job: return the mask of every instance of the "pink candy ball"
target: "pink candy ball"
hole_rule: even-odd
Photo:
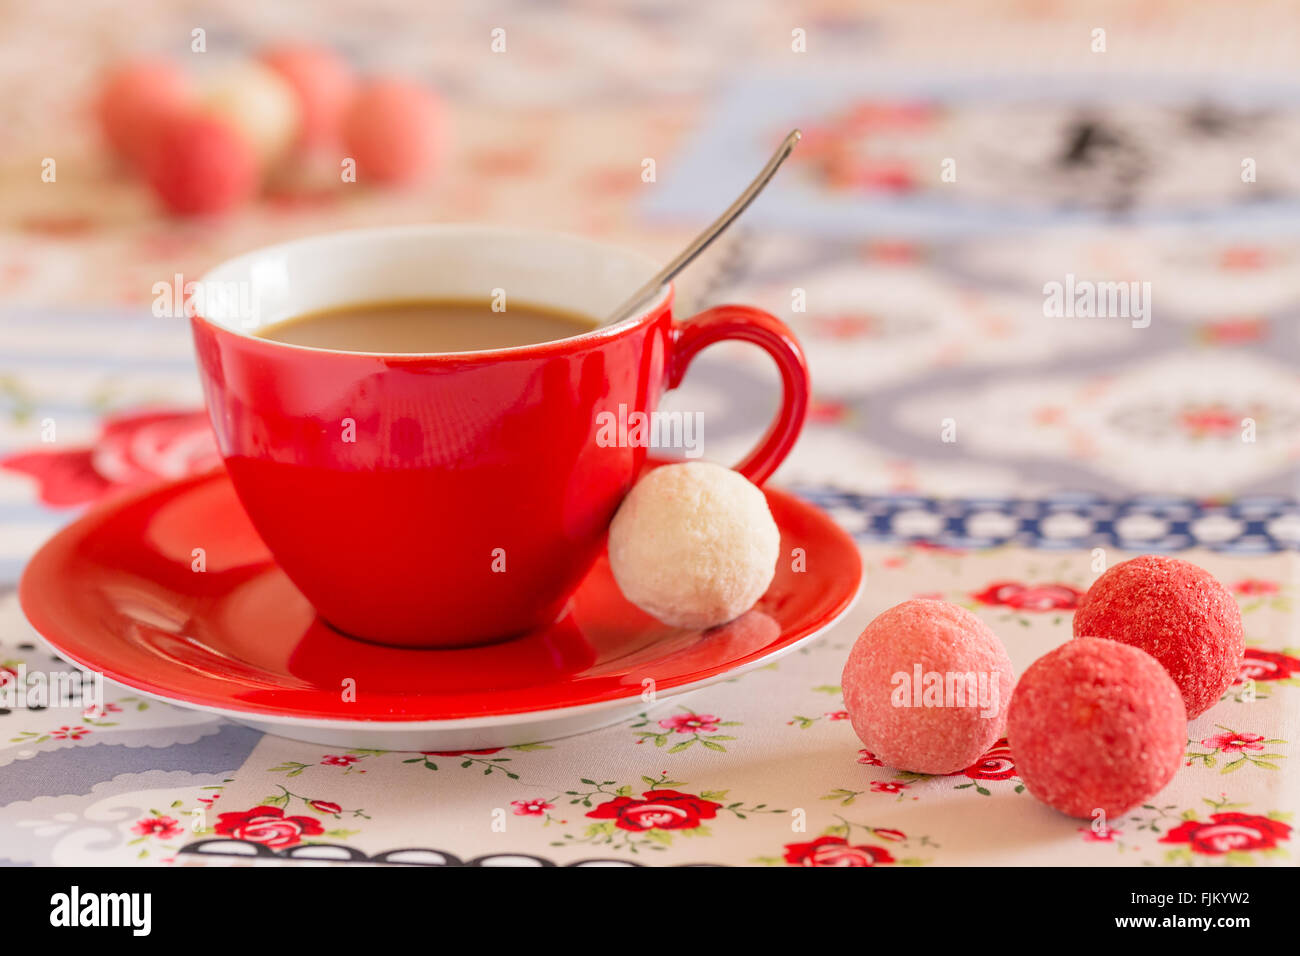
[[[1210,573],[1186,561],[1155,555],[1144,555],[1109,567],[1093,584],[1080,601],[1072,624],[1075,637],[1107,638],[1137,647],[1159,660],[1182,692],[1188,718],[1195,718],[1213,706],[1238,677],[1244,657],[1244,631],[1239,607],[1230,593]]]
[[[962,607],[936,600],[908,600],[882,613],[865,628],[852,649],[841,676],[844,699],[853,727],[865,747],[888,766],[920,773],[945,774],[968,768],[1002,736],[1013,685],[1012,664],[1000,640],[977,616]]]
[[[308,148],[332,145],[339,139],[343,118],[356,92],[356,82],[352,71],[344,60],[327,48],[302,45],[285,45],[269,48],[261,56],[263,63],[278,74],[292,89],[298,101],[301,115],[298,144]]]
[[[260,183],[259,162],[255,151],[246,139],[225,122],[202,114],[182,114],[167,119],[159,129],[154,149],[146,160],[145,177],[169,212],[182,215],[213,214],[229,211],[252,198]]]
[[[429,171],[435,160],[440,141],[442,121],[440,104],[431,92],[421,86],[394,79],[381,79],[370,82],[355,96],[344,118],[343,133],[345,148],[357,164],[357,181],[396,184],[411,182]]]
[[[1069,816],[1094,818],[1098,809],[1112,820],[1157,794],[1173,777],[1182,759],[1186,742],[1186,714],[1180,691],[1160,663],[1140,649],[1116,641],[1077,637],[1038,659],[1025,672],[1016,687],[1009,707],[1007,737],[1019,776],[1032,795]]]
[[[192,88],[187,77],[179,67],[166,60],[142,59],[119,65],[105,75],[95,105],[95,113],[105,138],[116,155],[132,163],[141,163],[151,150],[156,126],[162,120],[185,108],[193,98]]]

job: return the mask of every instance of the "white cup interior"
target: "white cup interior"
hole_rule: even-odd
[[[263,327],[296,316],[335,307],[412,299],[491,299],[503,289],[506,303],[527,303],[580,314],[602,321],[658,270],[658,264],[646,256],[579,237],[503,227],[470,225],[425,225],[339,232],[259,249],[223,263],[201,278],[193,291],[195,312],[213,324],[240,334],[253,334]],[[667,289],[625,322],[633,322],[661,304],[670,293]]]

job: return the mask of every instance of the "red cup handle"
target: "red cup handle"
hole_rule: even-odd
[[[762,484],[778,467],[794,445],[806,416],[810,386],[805,359],[800,346],[788,327],[770,314],[747,306],[721,304],[672,327],[672,347],[667,384],[668,389],[677,388],[694,357],[710,345],[729,339],[751,342],[766,351],[776,363],[783,382],[783,403],[774,421],[758,445],[735,469],[755,484]]]

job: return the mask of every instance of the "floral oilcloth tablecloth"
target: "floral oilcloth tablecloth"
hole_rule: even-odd
[[[125,864],[300,859],[427,864],[610,861],[683,864],[914,865],[956,864],[1205,865],[1293,862],[1291,812],[1299,802],[1294,741],[1300,733],[1300,652],[1293,630],[1294,558],[1289,554],[1243,557],[1196,551],[1186,554],[1230,584],[1241,601],[1250,645],[1241,682],[1205,715],[1189,723],[1185,765],[1158,797],[1103,829],[1058,814],[1026,794],[1004,740],[962,773],[925,777],[885,767],[857,741],[844,712],[838,681],[848,649],[862,624],[889,604],[914,596],[940,597],[972,607],[1003,637],[1017,671],[1070,635],[1071,609],[1092,576],[1087,555],[1009,547],[968,550],[864,543],[868,582],[864,601],[824,639],[750,675],[664,702],[634,719],[587,735],[509,748],[441,753],[345,750],[287,740],[118,691],[101,719],[65,712],[16,712],[0,717],[6,741],[0,752],[0,844],[11,862]],[[49,667],[48,655],[33,645],[4,644],[5,666]],[[4,609],[5,634],[22,636],[23,626],[11,600]]]
[[[660,704],[598,733],[500,750],[427,754],[341,750],[277,738],[111,686],[105,715],[59,710],[0,712],[0,862],[8,864],[637,863],[901,866],[980,864],[1179,865],[1294,864],[1300,727],[1296,469],[1300,448],[1300,241],[1284,227],[1300,198],[1290,159],[1300,135],[1283,14],[1273,5],[1181,5],[1155,25],[1144,5],[1100,4],[1084,22],[1062,4],[955,11],[943,38],[913,4],[864,13],[849,3],[631,6],[621,12],[576,5],[467,7],[454,15],[386,1],[329,15],[238,4],[199,14],[159,4],[129,23],[92,3],[78,24],[49,21],[46,8],[8,9],[0,129],[0,303],[0,675],[59,666],[22,617],[13,588],[30,553],[81,509],[125,489],[202,470],[216,463],[183,321],[151,315],[152,286],[258,244],[356,224],[473,219],[546,225],[670,255],[789,125],[809,133],[797,157],[734,233],[681,286],[682,310],[729,300],[761,304],[791,324],[808,352],[815,397],[802,440],[774,480],[822,506],[860,542],[867,578],[859,605],[823,638],[758,671]],[[1025,792],[1004,742],[961,773],[927,778],[882,767],[844,720],[839,673],[852,641],[872,615],[910,596],[937,596],[971,607],[1001,635],[1018,670],[1070,636],[1072,608],[1102,565],[1156,549],[1204,564],[1239,598],[1249,646],[1241,681],[1189,728],[1184,765],[1166,790],[1103,830],[1056,814]],[[436,181],[410,194],[299,188],[219,224],[177,225],[158,218],[138,186],[114,177],[96,153],[77,107],[107,50],[166,49],[204,22],[211,47],[243,50],[272,35],[331,41],[360,64],[413,69],[437,85],[451,104],[449,147]],[[666,405],[705,413],[705,456],[732,462],[749,446],[774,406],[774,372],[742,346],[704,356]],[[1151,282],[1151,321],[1044,318],[1042,284],[1066,276]],[[504,22],[511,58],[489,61],[478,42]],[[41,186],[29,173],[43,154],[60,156],[59,185]],[[1088,52],[1093,15],[1106,22],[1111,53]],[[792,28],[807,31],[809,56],[791,60]],[[949,156],[960,172],[946,193],[937,172]],[[640,179],[645,156],[658,159],[658,183]],[[1256,161],[1258,181],[1242,182],[1242,157]]]

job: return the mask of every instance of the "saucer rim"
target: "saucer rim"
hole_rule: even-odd
[[[60,657],[111,682],[164,703],[246,722],[250,720],[304,728],[408,731],[508,727],[544,719],[555,721],[630,705],[640,697],[640,688],[631,687],[628,694],[555,707],[528,708],[498,713],[412,720],[393,720],[373,716],[361,718],[293,714],[256,705],[245,707],[189,699],[177,691],[159,690],[156,681],[108,672],[83,661],[82,656],[65,649],[38,624],[37,617],[44,619],[48,631],[60,631],[44,614],[33,616],[34,605],[44,603],[36,596],[38,572],[89,526],[93,526],[110,513],[126,508],[180,485],[198,487],[212,481],[231,480],[222,465],[205,472],[157,481],[102,501],[60,529],[37,550],[24,569],[17,590],[21,613],[37,637]],[[855,587],[831,610],[816,618],[808,632],[783,643],[781,636],[751,660],[732,664],[714,673],[682,683],[664,683],[657,688],[656,701],[680,695],[745,674],[819,638],[854,608],[865,590],[866,570],[856,541],[822,509],[786,490],[764,486],[761,491],[778,495],[797,508],[813,513],[835,535],[840,536],[857,562]]]
[[[482,716],[409,721],[295,716],[260,710],[235,708],[194,702],[164,695],[119,679],[105,676],[105,680],[169,705],[223,717],[239,723],[256,722],[308,729],[408,731],[478,729],[501,728],[536,722],[540,719],[557,720],[625,707],[639,698],[639,693],[582,704]],[[812,631],[755,659],[686,684],[675,685],[662,689],[647,706],[741,676],[775,661],[823,636],[850,613],[858,603],[865,589],[865,575],[861,575],[853,594],[839,610]],[[38,630],[40,640],[71,663],[88,670],[94,670],[59,647]]]

